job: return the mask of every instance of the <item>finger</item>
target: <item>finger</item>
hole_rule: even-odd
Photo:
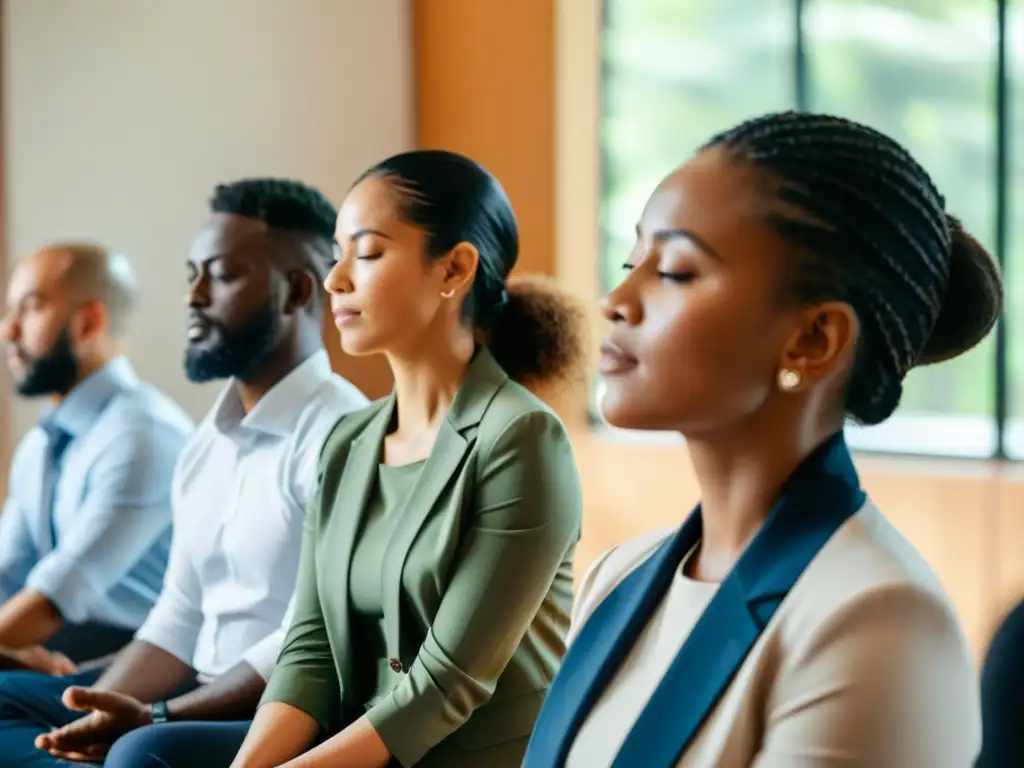
[[[99,691],[89,688],[77,686],[73,686],[66,689],[62,697],[62,701],[67,708],[78,711],[94,709],[109,711],[115,707],[118,700],[116,695],[109,692]]]
[[[48,746],[43,748],[74,749],[83,749],[92,744],[98,736],[101,729],[101,722],[96,715],[87,715],[64,726],[53,730],[42,737]]]
[[[68,657],[66,655],[56,652],[54,662],[55,674],[59,676],[71,675],[75,673],[77,669],[77,665]]]
[[[34,742],[34,746],[38,749],[45,751],[48,751],[56,746],[56,740],[54,736],[56,730],[37,736]]]
[[[49,750],[49,754],[54,758],[77,762],[93,762],[104,757],[105,753],[95,752],[84,753],[82,752],[63,752],[59,750]]]

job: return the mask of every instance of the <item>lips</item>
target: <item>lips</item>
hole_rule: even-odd
[[[192,317],[188,325],[186,332],[187,338],[189,342],[199,342],[210,336],[214,328],[213,323],[202,318]]]
[[[333,310],[333,314],[335,323],[339,328],[350,325],[359,319],[361,313],[352,309],[344,308],[338,308]]]
[[[636,358],[611,339],[607,339],[601,344],[598,370],[602,375],[609,376],[624,373],[634,368],[639,364]]]

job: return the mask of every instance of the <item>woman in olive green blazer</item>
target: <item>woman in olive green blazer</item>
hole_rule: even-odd
[[[320,487],[309,513],[292,623],[273,677],[235,766],[422,766],[515,768],[520,765],[536,715],[563,656],[572,604],[572,564],[581,524],[581,489],[568,437],[560,418],[513,379],[536,381],[567,371],[582,355],[577,315],[554,293],[536,286],[506,291],[505,278],[516,260],[517,241],[511,207],[496,180],[474,162],[448,152],[414,152],[394,157],[367,173],[349,193],[338,219],[339,260],[326,281],[346,352],[387,352],[396,380],[394,394],[341,421],[325,443],[320,459]]]

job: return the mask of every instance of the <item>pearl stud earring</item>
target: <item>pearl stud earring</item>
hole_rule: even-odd
[[[801,380],[800,374],[796,371],[792,369],[781,369],[778,374],[778,383],[781,389],[785,391],[790,391],[794,389],[800,384]]]

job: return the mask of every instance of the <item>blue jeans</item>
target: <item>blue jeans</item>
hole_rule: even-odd
[[[81,717],[82,713],[69,710],[61,703],[61,696],[66,688],[73,685],[86,686],[93,684],[102,672],[96,671],[64,677],[57,677],[35,672],[13,671],[0,674],[0,766],[14,768],[49,768],[67,765],[83,766],[88,764],[59,760],[36,748],[34,742],[38,736],[54,728],[65,725]]]
[[[104,763],[104,768],[218,768],[228,768],[242,744],[252,721],[236,722],[179,722],[148,726],[129,733],[119,739],[113,746]]]

